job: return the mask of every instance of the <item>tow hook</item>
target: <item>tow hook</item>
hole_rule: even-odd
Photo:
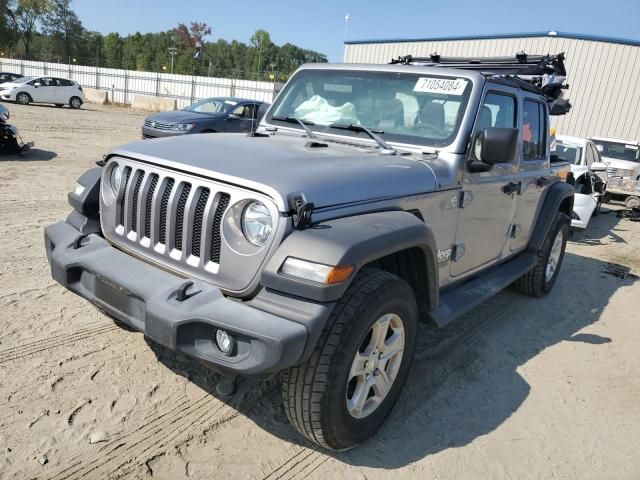
[[[307,201],[305,195],[301,191],[290,195],[288,201],[290,209],[293,212],[292,215],[293,224],[294,228],[301,230],[308,227],[311,223],[311,219],[314,207],[314,203]]]

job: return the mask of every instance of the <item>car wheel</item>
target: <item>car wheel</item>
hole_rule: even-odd
[[[534,268],[515,282],[516,288],[524,294],[534,297],[541,297],[547,294],[552,288],[555,283],[561,268],[569,232],[570,218],[562,212],[558,212],[541,248],[537,254],[537,262]]]
[[[370,438],[382,424],[392,409],[406,380],[414,356],[418,314],[413,292],[407,283],[395,275],[376,269],[366,269],[359,273],[335,307],[315,348],[308,360],[283,372],[281,376],[283,401],[288,418],[294,427],[311,441],[325,448],[339,451],[351,448]]]
[[[639,208],[640,206],[640,197],[634,196],[628,196],[625,200],[625,206],[630,209],[635,208]]]
[[[16,98],[16,102],[22,105],[26,105],[31,104],[32,100],[31,96],[27,93],[23,92],[21,92],[17,94]]]
[[[78,97],[71,97],[70,101],[69,102],[70,107],[74,109],[79,109],[82,105],[83,104],[82,100]]]

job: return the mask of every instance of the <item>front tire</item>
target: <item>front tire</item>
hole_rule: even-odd
[[[339,451],[351,448],[370,438],[382,424],[392,409],[406,380],[414,356],[418,316],[414,294],[408,284],[395,275],[376,269],[366,269],[359,273],[335,307],[313,352],[308,360],[283,372],[281,376],[283,400],[286,413],[293,426],[311,441],[325,448]]]
[[[32,102],[32,98],[29,94],[24,92],[21,92],[16,95],[16,102],[19,104],[24,105],[28,105]]]
[[[524,275],[515,282],[515,286],[520,292],[533,297],[541,297],[547,294],[551,290],[557,279],[562,263],[569,233],[570,220],[568,216],[561,212],[557,212],[553,223],[541,248],[537,253],[537,262],[535,267],[531,271]]]
[[[71,98],[69,102],[70,107],[74,109],[80,109],[83,103],[82,100],[78,97],[74,97],[76,96],[72,97]]]

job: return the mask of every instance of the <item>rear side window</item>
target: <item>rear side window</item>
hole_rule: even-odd
[[[523,117],[523,159],[530,160],[544,159],[546,152],[547,123],[545,106],[538,102],[530,100],[524,100]]]

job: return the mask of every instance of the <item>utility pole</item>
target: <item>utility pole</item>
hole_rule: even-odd
[[[346,47],[346,42],[348,33],[348,29],[350,17],[351,16],[347,13],[344,18],[345,24],[343,39],[343,62],[345,61]]]
[[[174,72],[174,58],[177,54],[178,53],[178,49],[175,47],[169,47],[168,50],[171,57],[171,66],[170,73],[173,74]]]

